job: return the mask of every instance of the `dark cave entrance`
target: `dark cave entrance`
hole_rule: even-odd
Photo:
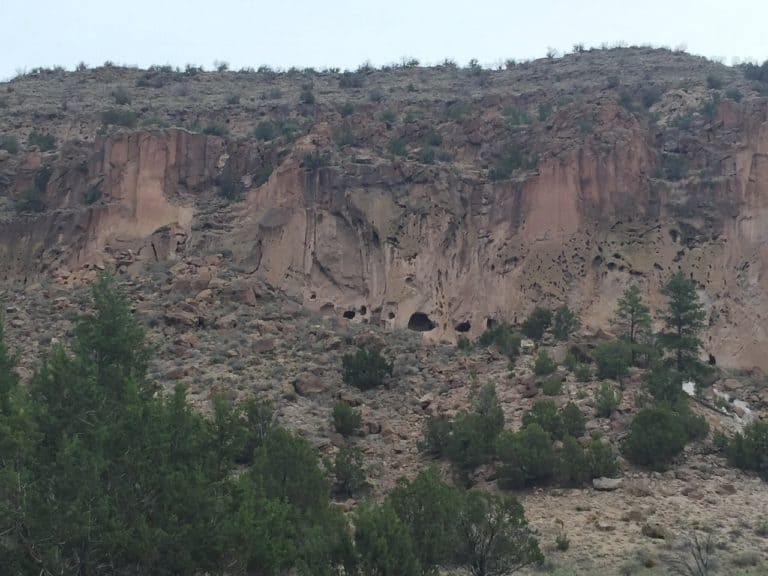
[[[458,323],[455,327],[455,331],[462,333],[465,333],[470,331],[471,327],[471,325],[469,321],[463,321],[465,322]]]
[[[435,325],[425,313],[417,312],[412,314],[408,322],[408,329],[419,332],[427,332],[434,329]]]

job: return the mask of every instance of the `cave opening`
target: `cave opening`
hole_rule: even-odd
[[[489,330],[493,328],[497,325],[497,321],[495,319],[491,318],[487,318],[486,321],[486,329],[490,329]]]
[[[354,310],[346,310],[343,314],[342,316],[346,319],[354,319],[354,318],[356,314]]]
[[[471,325],[469,321],[459,322],[455,327],[455,331],[462,333],[465,333],[470,331],[471,327]]]
[[[429,318],[427,314],[420,312],[414,312],[411,316],[408,322],[408,329],[419,332],[425,332],[433,330],[435,327],[435,323]]]
[[[713,354],[709,354],[708,357],[708,362],[710,366],[716,366],[716,359],[714,355]]]

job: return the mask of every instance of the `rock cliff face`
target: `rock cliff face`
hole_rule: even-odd
[[[606,87],[601,74],[576,97],[553,103],[542,92],[551,80],[538,74],[552,63],[534,63],[523,72],[528,88],[516,91],[504,73],[461,93],[470,111],[459,115],[455,97],[436,81],[417,89],[432,95],[417,107],[391,88],[389,103],[361,102],[351,115],[341,113],[330,95],[311,110],[313,120],[289,138],[217,137],[174,128],[115,132],[93,138],[75,138],[55,153],[27,152],[20,157],[0,156],[6,199],[17,201],[42,182],[46,211],[38,215],[6,213],[0,231],[0,265],[6,281],[113,260],[124,269],[185,254],[224,251],[234,264],[274,286],[300,297],[306,306],[356,322],[373,322],[423,332],[426,338],[452,340],[464,332],[475,337],[494,321],[519,321],[534,305],[567,303],[579,311],[585,327],[608,329],[618,295],[630,282],[640,283],[654,306],[659,306],[658,287],[671,272],[681,268],[699,283],[710,317],[704,346],[722,366],[768,366],[764,315],[768,310],[768,106],[764,97],[724,98],[692,77],[674,84],[686,62],[670,72],[662,67],[678,57],[666,53],[655,55],[646,75],[659,74],[655,100],[646,106],[624,101],[628,92]],[[739,71],[687,57],[705,72],[711,67],[740,87]],[[263,122],[288,113],[276,103],[260,112]],[[561,63],[564,76],[593,61],[582,59]],[[242,110],[231,111],[233,133],[241,129]],[[502,173],[504,158],[511,158],[512,169]],[[210,117],[219,121],[227,112],[218,110]]]

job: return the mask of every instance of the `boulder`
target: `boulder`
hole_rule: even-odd
[[[318,394],[326,391],[328,387],[319,376],[308,373],[302,373],[293,381],[293,386],[297,394],[304,397]]]
[[[616,490],[620,488],[622,484],[622,478],[611,478],[601,477],[599,478],[595,478],[592,480],[593,488],[599,491],[612,491]]]
[[[666,540],[671,538],[671,534],[668,529],[655,522],[647,522],[642,526],[641,531],[643,535],[648,537],[654,539]]]

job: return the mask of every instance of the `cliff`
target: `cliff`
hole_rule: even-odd
[[[413,68],[359,72],[346,76],[331,72],[185,74],[164,70],[145,71],[105,68],[74,73],[48,73],[19,78],[5,86],[11,97],[0,115],[23,143],[35,129],[57,135],[57,149],[43,153],[29,144],[19,154],[0,153],[0,196],[6,200],[0,231],[0,270],[7,283],[51,273],[76,274],[85,267],[110,261],[129,273],[151,262],[219,252],[244,272],[301,299],[305,306],[345,319],[419,331],[427,338],[454,340],[461,332],[476,336],[494,321],[522,319],[534,305],[566,303],[578,310],[586,330],[608,329],[619,293],[631,282],[639,283],[655,308],[659,305],[658,287],[672,271],[682,269],[698,282],[710,317],[704,346],[720,366],[768,368],[764,351],[768,252],[768,103],[737,69],[666,50],[629,49],[591,52],[512,66],[501,71]],[[129,84],[134,102],[125,106],[147,121],[143,128],[118,129],[96,111],[115,108],[105,95],[108,87]],[[43,212],[23,213],[17,206],[36,186],[44,199]],[[64,84],[63,93],[45,90],[54,80]]]

